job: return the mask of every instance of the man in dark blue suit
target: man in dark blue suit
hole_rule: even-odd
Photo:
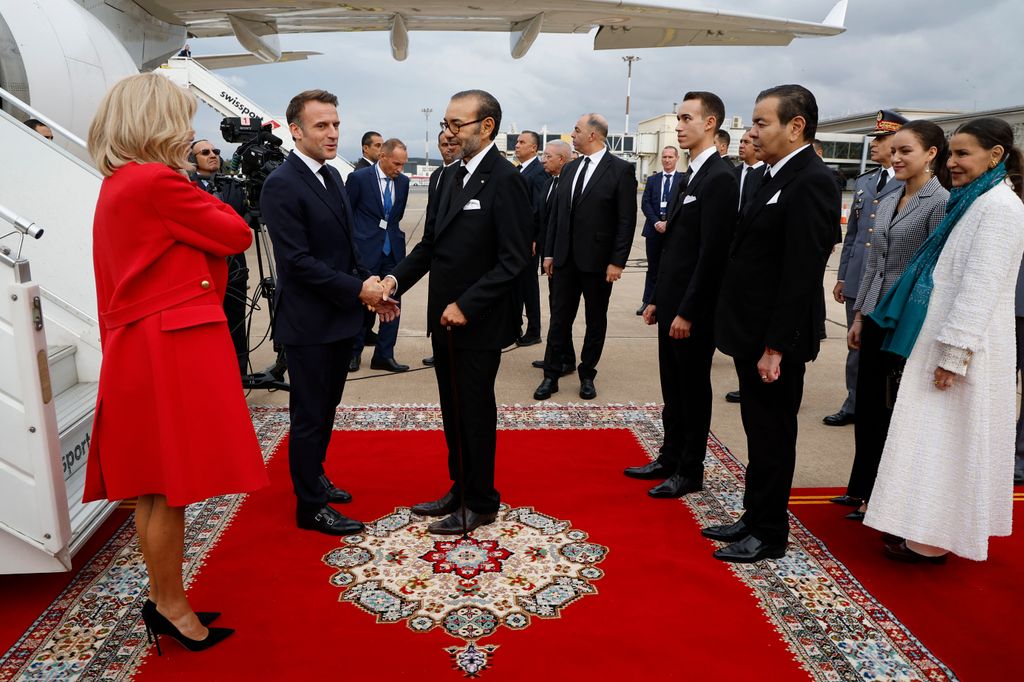
[[[297,527],[341,536],[362,531],[364,524],[341,515],[327,503],[351,501],[351,495],[333,485],[323,468],[332,431],[334,415],[342,395],[354,336],[362,329],[365,307],[377,310],[383,318],[391,319],[398,313],[395,304],[384,301],[381,282],[360,265],[353,239],[354,219],[338,171],[324,162],[336,157],[340,123],[335,95],[323,90],[308,90],[291,99],[286,114],[295,149],[265,182],[260,204],[273,245],[277,271],[274,336],[285,347],[291,388],[289,396],[290,423],[289,466],[297,503]]]
[[[641,202],[641,210],[645,217],[645,222],[642,232],[645,242],[647,261],[647,271],[641,305],[635,313],[642,315],[646,307],[653,299],[655,283],[660,259],[663,237],[666,230],[669,200],[683,174],[675,171],[679,157],[678,149],[670,145],[662,150],[661,161],[664,171],[651,175],[647,180]]]
[[[408,157],[406,145],[395,137],[383,143],[378,161],[372,165],[355,171],[347,177],[346,190],[351,203],[355,221],[355,242],[362,263],[373,275],[382,276],[392,271],[406,255],[405,236],[400,227],[409,194],[409,179],[402,172]],[[393,321],[380,323],[377,343],[371,361],[371,369],[402,373],[410,368],[398,362],[394,359],[394,349],[398,334],[399,322],[397,318]],[[349,371],[358,371],[366,328],[359,332],[354,339]]]
[[[539,215],[543,189],[550,178],[543,168],[543,164],[537,155],[541,140],[538,133],[526,129],[519,135],[515,147],[515,155],[518,162],[520,175],[526,182],[530,196],[534,217],[532,244],[532,267],[524,269],[521,275],[519,292],[522,298],[527,322],[527,329],[517,340],[517,346],[529,346],[541,343],[541,331],[539,283],[538,273],[540,253],[538,237],[540,232]]]

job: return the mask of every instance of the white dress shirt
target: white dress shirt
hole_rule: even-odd
[[[293,151],[309,168],[322,186],[326,187],[325,181],[323,177],[320,173],[320,169],[324,167],[325,163],[319,162],[301,152],[296,145]]]
[[[586,170],[586,174],[582,181],[581,193],[586,187],[592,177],[595,170],[607,151],[607,147],[602,146],[601,149],[589,155],[584,155],[591,160]],[[573,179],[571,197],[576,191],[577,182],[584,166],[584,162],[581,161]]]
[[[790,159],[801,152],[811,145],[809,143],[800,147],[781,159],[775,164],[770,165],[768,171],[767,171],[770,178],[774,177]]]

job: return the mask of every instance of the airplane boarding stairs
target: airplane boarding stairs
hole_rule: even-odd
[[[7,152],[8,163],[0,164],[0,574],[70,571],[72,557],[117,505],[107,502],[82,503],[86,457],[90,443],[101,357],[91,257],[92,216],[102,176],[81,158],[88,156],[81,141],[51,121],[46,121],[57,135],[57,143],[49,142],[0,109],[0,144]],[[6,92],[0,92],[6,107],[13,104],[30,116],[46,119]],[[41,240],[22,233],[33,229],[45,229]]]

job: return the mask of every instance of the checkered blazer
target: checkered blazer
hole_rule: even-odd
[[[933,176],[906,204],[897,214],[896,208],[904,192],[895,192],[885,197],[879,205],[872,233],[865,245],[867,256],[864,275],[860,285],[854,310],[860,310],[864,316],[872,312],[880,300],[905,270],[922,243],[937,227],[945,215],[949,193]]]

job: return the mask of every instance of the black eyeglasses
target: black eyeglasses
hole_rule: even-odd
[[[221,154],[221,150],[213,148],[214,149],[204,149],[196,152],[197,155],[202,156],[207,156],[211,154],[218,156]]]
[[[480,123],[488,117],[467,122],[460,123],[458,122],[449,122],[445,120],[439,121],[440,128],[443,130],[448,130],[452,132],[452,134],[458,134],[461,128],[475,123]]]

